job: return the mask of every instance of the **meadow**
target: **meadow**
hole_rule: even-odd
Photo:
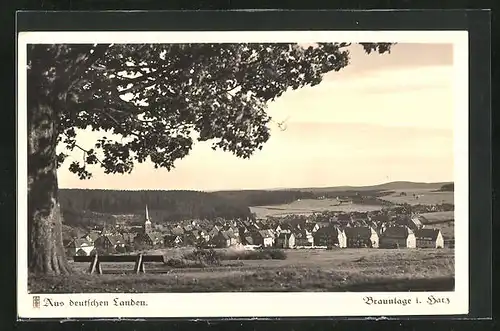
[[[276,216],[274,217],[290,215],[309,215],[315,213],[320,213],[326,211],[351,212],[357,211],[362,212],[381,210],[382,206],[377,205],[351,204],[339,204],[336,199],[325,199],[321,200],[317,199],[302,199],[286,204],[268,206],[256,206],[250,207],[251,213],[256,213],[257,217]]]
[[[104,275],[89,275],[86,271],[89,264],[70,262],[74,273],[69,276],[41,276],[29,275],[29,290],[33,293],[125,292],[129,293],[176,292],[195,292],[250,291],[257,292],[280,291],[420,291],[425,290],[446,291],[454,289],[454,249],[404,249],[396,250],[374,249],[338,249],[336,250],[285,250],[287,259],[244,260],[225,260],[214,266],[176,268],[159,263],[146,265],[146,274],[132,274],[133,264],[103,264]],[[155,251],[169,257],[180,257],[188,255],[190,250],[170,250]]]
[[[436,224],[449,221],[453,221],[454,219],[454,211],[444,211],[440,212],[436,212],[422,213],[421,215],[425,217],[428,221],[427,224]]]
[[[408,190],[404,189],[400,189],[395,191],[388,195],[382,196],[381,195],[380,199],[388,201],[395,204],[402,204],[406,203],[412,205],[422,204],[423,205],[431,205],[447,203],[448,204],[454,204],[454,192],[443,191],[439,191],[428,189],[414,189]],[[404,192],[407,195],[400,195]],[[419,197],[418,198],[414,197],[414,194]]]

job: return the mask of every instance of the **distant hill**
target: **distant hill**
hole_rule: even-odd
[[[454,183],[449,183],[444,185],[437,191],[448,192],[453,192],[454,190]]]
[[[59,189],[60,202],[66,224],[87,222],[81,213],[90,212],[108,215],[117,214],[136,214],[143,215],[145,206],[147,203],[151,215],[158,222],[165,222],[186,219],[213,219],[218,217],[227,218],[250,217],[251,213],[247,205],[238,200],[209,193],[193,191],[153,191],[145,190],[141,191],[109,190],[69,189]]]
[[[423,182],[397,181],[381,184],[369,186],[349,186],[327,187],[300,188],[292,188],[288,190],[294,190],[314,192],[324,192],[347,191],[383,191],[400,190],[425,189],[434,190],[441,189],[445,185],[453,184],[449,182],[423,183]]]
[[[358,193],[362,193],[365,197],[376,198],[386,194],[380,192],[393,192],[397,190],[412,190],[421,189],[438,190],[450,183],[445,182],[435,183],[423,183],[404,181],[400,181],[368,186],[349,186],[327,187],[297,188],[281,188],[262,190],[242,190],[216,191],[211,193],[227,198],[238,200],[242,203],[248,206],[253,206],[274,205],[290,203],[299,199],[314,199],[322,197],[326,198],[347,197],[356,197]]]

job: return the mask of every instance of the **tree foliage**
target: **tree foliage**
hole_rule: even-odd
[[[271,117],[266,112],[266,103],[279,97],[288,90],[319,84],[325,73],[342,69],[349,64],[349,43],[318,43],[307,47],[299,44],[206,44],[75,44],[57,45],[37,44],[28,46],[28,79],[39,81],[40,94],[49,99],[57,112],[58,142],[64,144],[68,150],[80,149],[84,155],[82,161],[73,161],[68,168],[82,179],[91,178],[90,165],[101,165],[106,173],[130,173],[136,162],[142,163],[150,158],[155,167],[172,168],[175,161],[184,157],[189,153],[195,141],[211,141],[213,148],[231,152],[239,157],[248,158],[269,139]],[[91,147],[80,146],[77,141],[77,129],[89,129],[107,132]],[[390,51],[390,43],[362,43],[364,51],[383,53]],[[61,152],[57,157],[60,165],[68,155]]]
[[[442,185],[440,189],[438,190],[440,191],[451,192],[449,191],[453,192],[454,190],[454,183],[450,183]]]

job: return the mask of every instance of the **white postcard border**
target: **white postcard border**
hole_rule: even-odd
[[[467,314],[469,309],[468,202],[468,31],[285,31],[163,32],[145,31],[141,32],[22,32],[18,34],[18,81],[17,144],[18,148],[17,165],[18,174],[17,181],[17,239],[18,317],[23,318],[135,318],[158,317],[225,317],[318,316],[379,316]],[[311,292],[281,293],[211,293],[97,294],[40,294],[41,301],[47,298],[64,303],[64,306],[33,308],[33,295],[28,293],[27,254],[27,175],[26,78],[26,45],[30,43],[168,43],[210,42],[309,42],[313,41],[440,43],[454,43],[455,95],[454,164],[455,202],[455,292],[356,293],[350,292],[315,293]],[[412,299],[409,304],[365,304],[365,297],[376,299]],[[116,298],[123,300],[145,301],[146,306],[113,306]],[[70,300],[77,301],[108,302],[108,306],[70,306]],[[449,299],[449,304],[431,305],[427,303],[429,296]]]

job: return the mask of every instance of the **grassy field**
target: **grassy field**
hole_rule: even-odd
[[[410,190],[400,189],[389,195],[380,197],[382,199],[396,204],[400,204],[407,203],[413,205],[419,204],[426,205],[440,204],[445,203],[454,204],[454,192],[439,192],[429,189],[412,189]],[[406,193],[406,196],[401,196],[402,191]],[[418,195],[418,199],[412,195]]]
[[[350,212],[357,211],[362,212],[380,210],[383,206],[358,204],[338,204],[337,200],[333,199],[315,200],[317,199],[303,199],[286,204],[267,206],[256,206],[250,207],[251,211],[257,215],[257,217],[296,215],[306,215],[328,211]],[[379,198],[395,204],[400,204],[407,203],[413,205],[421,204],[426,205],[430,205],[446,203],[454,204],[454,192],[438,192],[433,189],[399,189],[388,195]],[[406,196],[401,196],[402,191],[406,193]],[[418,199],[412,195],[418,196]]]
[[[451,221],[454,220],[454,211],[445,211],[441,212],[433,212],[420,214],[423,216],[427,219],[429,224],[435,223],[439,223],[447,221]]]
[[[296,215],[308,215],[314,213],[319,213],[325,211],[329,211],[350,212],[357,211],[361,212],[366,211],[373,211],[382,209],[383,206],[355,204],[339,204],[337,200],[333,199],[315,200],[317,199],[304,199],[287,204],[267,206],[260,206],[250,207],[252,213],[256,213],[257,217],[278,216],[284,216],[293,214]]]
[[[131,274],[134,264],[103,264],[104,275],[90,275],[86,273],[87,263],[71,263],[74,273],[69,276],[41,276],[29,275],[29,288],[32,293],[125,292],[131,293],[150,292],[171,292],[272,291],[413,291],[430,290],[441,291],[454,290],[454,251],[450,249],[407,249],[395,250],[373,249],[342,249],[340,250],[286,250],[287,258],[283,260],[261,260],[223,261],[222,265],[202,268],[172,268],[159,264],[146,264],[146,274],[139,275]],[[161,251],[169,256],[182,256],[186,252]]]

